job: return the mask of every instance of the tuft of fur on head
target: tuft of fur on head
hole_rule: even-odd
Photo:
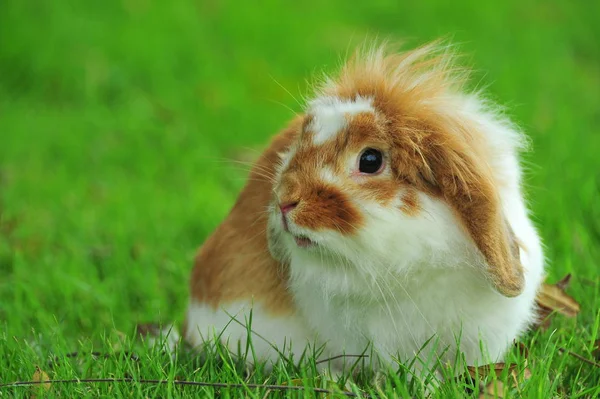
[[[384,41],[380,43],[365,41],[341,67],[339,72],[333,76],[326,75],[316,81],[312,88],[316,99],[323,97],[334,97],[347,98],[366,97],[374,98],[381,110],[393,112],[400,105],[406,115],[418,110],[454,105],[458,100],[468,107],[477,108],[470,111],[483,113],[512,132],[510,139],[512,147],[516,150],[526,150],[529,144],[525,135],[521,134],[520,129],[506,117],[502,106],[485,98],[482,88],[469,93],[467,86],[471,73],[470,69],[457,63],[460,56],[455,45],[437,40],[411,50],[402,52],[395,51],[402,46]],[[385,102],[391,99],[390,107]]]
[[[462,92],[469,76],[469,70],[463,67],[459,67],[455,61],[457,56],[453,46],[438,40],[404,52],[395,51],[399,46],[384,42],[380,43],[366,42],[357,48],[354,54],[343,64],[341,69],[334,78],[326,76],[318,82],[314,89],[318,96],[325,95],[337,95],[343,97],[358,95],[367,96],[378,94],[385,96],[411,94],[411,102],[417,102],[442,96],[448,92]]]

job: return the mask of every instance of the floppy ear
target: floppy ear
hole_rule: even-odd
[[[519,255],[519,249],[513,232],[503,214],[497,191],[487,165],[476,162],[476,158],[471,154],[464,144],[447,140],[430,147],[427,156],[429,163],[428,174],[434,178],[439,193],[451,206],[459,216],[468,232],[487,262],[487,274],[497,291],[508,298],[519,295],[524,289],[524,277]]]

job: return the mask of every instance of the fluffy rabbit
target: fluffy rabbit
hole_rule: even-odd
[[[520,186],[522,176],[517,154],[525,142],[521,133],[491,104],[462,88],[463,75],[457,74],[448,51],[434,43],[401,54],[387,51],[384,46],[358,51],[336,77],[325,79],[304,111],[279,133],[254,165],[249,178],[232,211],[199,250],[191,279],[191,295],[183,336],[195,347],[217,336],[234,351],[250,337],[258,359],[277,360],[281,354],[298,357],[308,347],[324,347],[321,359],[343,354],[362,354],[370,344],[381,364],[393,367],[416,358],[453,362],[460,352],[469,366],[498,360],[536,317],[534,299],[542,280],[544,259],[540,239],[529,217]],[[247,326],[252,309],[251,335]]]

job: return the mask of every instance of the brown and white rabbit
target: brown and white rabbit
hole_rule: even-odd
[[[522,174],[517,154],[525,141],[520,131],[478,94],[464,92],[447,51],[434,43],[401,54],[387,52],[383,46],[357,52],[336,77],[326,79],[304,111],[277,135],[256,163],[232,211],[199,250],[191,279],[191,295],[184,331],[186,341],[196,346],[217,336],[234,350],[249,338],[248,319],[252,308],[251,340],[258,358],[276,361],[282,352],[300,355],[308,345],[324,345],[323,359],[341,354],[361,354],[370,343],[385,365],[412,360],[431,339],[438,341],[435,352],[444,362],[453,361],[459,349],[469,365],[501,360],[514,339],[518,338],[535,318],[535,294],[542,281],[544,259],[540,239],[529,217],[520,187]]]

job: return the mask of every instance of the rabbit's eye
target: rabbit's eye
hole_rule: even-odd
[[[373,174],[378,173],[381,169],[383,165],[383,156],[381,152],[375,149],[368,148],[360,155],[359,164],[359,171],[362,173]]]

